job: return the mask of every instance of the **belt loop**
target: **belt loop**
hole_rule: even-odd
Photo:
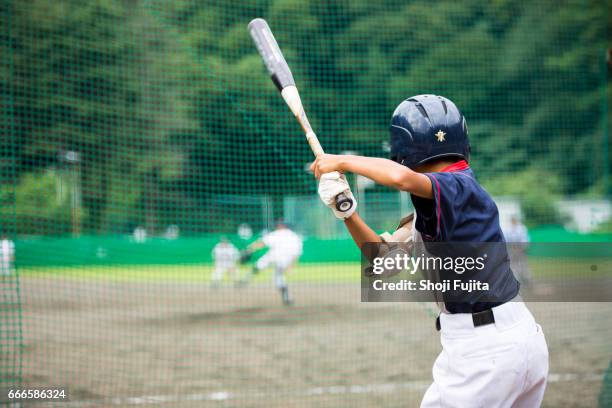
[[[441,329],[440,318],[439,314],[436,319],[435,326],[437,331],[440,331]]]

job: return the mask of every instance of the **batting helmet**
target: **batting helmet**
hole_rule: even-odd
[[[434,95],[418,95],[403,101],[394,111],[390,127],[391,138],[390,142],[391,154],[391,159],[412,169],[431,160],[443,158],[458,158],[468,160],[470,149],[467,126],[465,119],[454,103],[445,97]]]

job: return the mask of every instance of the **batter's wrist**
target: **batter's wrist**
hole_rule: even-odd
[[[353,221],[352,219],[357,213],[356,211],[354,212],[348,217],[343,219],[343,221],[346,225],[347,222],[351,222]]]
[[[350,160],[349,159],[350,155],[339,155],[338,164],[338,171],[343,173],[347,171],[350,171],[348,167],[349,167]]]

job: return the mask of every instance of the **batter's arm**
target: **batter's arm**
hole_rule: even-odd
[[[361,249],[365,243],[372,242],[382,242],[382,239],[377,235],[375,231],[371,229],[359,215],[356,211],[352,216],[344,220],[345,225],[358,247]],[[369,255],[363,254],[367,257]]]
[[[349,172],[356,173],[371,179],[376,182],[401,191],[405,191],[420,197],[432,199],[433,195],[432,185],[430,179],[423,174],[415,172],[407,167],[387,159],[350,155],[337,155],[323,154],[315,160],[312,166],[315,176],[332,171]]]

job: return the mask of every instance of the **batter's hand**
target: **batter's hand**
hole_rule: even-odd
[[[320,175],[318,191],[320,197],[324,204],[329,207],[337,218],[342,219],[349,218],[355,211],[357,206],[357,202],[354,197],[345,176],[337,171],[333,171]],[[345,212],[337,211],[335,203],[336,198],[340,193],[344,193],[346,197],[352,199],[353,203],[352,208]]]
[[[334,172],[342,172],[341,164],[343,157],[339,155],[323,154],[318,156],[315,161],[311,164],[310,168],[313,173],[318,180],[322,174]]]

